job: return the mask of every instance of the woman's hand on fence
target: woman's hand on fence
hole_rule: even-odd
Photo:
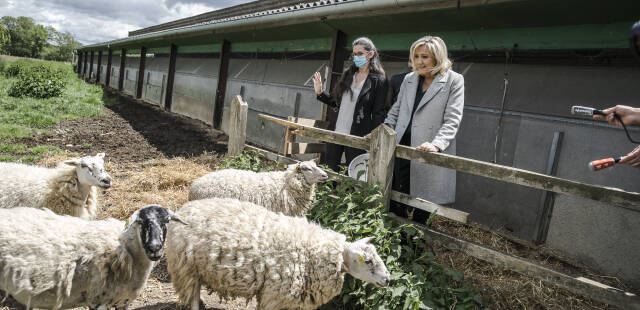
[[[315,72],[315,73],[313,76],[314,92],[318,95],[322,93],[322,83],[321,76],[319,72]]]
[[[370,139],[372,135],[371,133],[368,134],[363,137],[366,139]]]
[[[640,168],[640,146],[637,146],[634,150],[627,155],[624,159],[620,160],[620,163],[629,165],[636,168]]]
[[[424,142],[424,143],[416,147],[417,150],[421,150],[429,152],[439,152],[440,150],[439,148],[429,142]]]

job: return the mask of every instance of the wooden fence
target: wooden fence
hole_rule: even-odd
[[[414,148],[396,144],[396,133],[386,125],[381,125],[373,131],[370,140],[359,137],[307,126],[271,116],[260,114],[259,117],[282,125],[293,130],[293,134],[365,150],[370,152],[367,183],[372,184],[379,184],[384,197],[384,204],[387,208],[391,199],[461,222],[466,222],[468,213],[449,208],[395,191],[391,190],[394,157],[402,158],[452,169],[462,172],[486,177],[506,182],[562,194],[583,197],[640,212],[640,193],[628,192],[618,189],[587,184],[511,167],[494,164],[447,154],[419,151]],[[427,241],[491,263],[499,267],[513,271],[562,287],[568,290],[623,309],[640,309],[640,296],[611,287],[583,277],[568,275],[531,261],[433,230],[418,224],[417,226],[423,230]],[[293,159],[254,147],[245,145],[246,111],[246,104],[239,95],[232,102],[231,111],[241,111],[231,114],[229,132],[229,153],[234,156],[246,148],[260,152],[270,159],[287,163],[297,162]],[[341,178],[347,177],[328,170],[331,175]]]

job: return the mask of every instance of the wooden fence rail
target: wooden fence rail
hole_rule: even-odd
[[[636,211],[640,211],[640,193],[624,191],[620,189],[593,185],[546,175],[526,170],[485,162],[448,154],[419,151],[414,148],[398,145],[395,149],[395,156],[402,158],[452,169],[462,172],[486,177],[506,182],[567,195],[577,196],[611,204]],[[342,134],[327,130],[315,128],[289,122],[285,120],[266,115],[260,114],[259,117],[287,126],[295,128],[294,134],[312,138],[319,140],[348,146],[360,149],[369,150],[370,141],[361,137]]]

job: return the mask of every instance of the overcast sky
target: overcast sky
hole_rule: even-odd
[[[83,44],[94,44],[128,36],[129,31],[207,12],[252,1],[252,0],[98,0],[0,0],[0,16],[25,16],[33,18],[36,23],[48,26],[52,26],[59,31],[69,31]]]

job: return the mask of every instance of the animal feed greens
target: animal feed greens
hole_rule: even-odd
[[[467,309],[485,309],[489,300],[482,295],[481,291],[465,281],[461,272],[441,265],[434,260],[434,255],[424,241],[422,232],[410,224],[402,224],[393,219],[394,215],[386,213],[382,205],[381,196],[377,186],[371,186],[352,180],[343,180],[339,182],[334,179],[326,183],[318,183],[315,200],[307,216],[311,220],[325,227],[345,234],[350,241],[372,236],[376,239],[372,241],[392,276],[392,283],[387,288],[379,288],[346,275],[342,293],[322,308],[325,309]],[[230,168],[260,171],[266,162],[255,152],[249,152],[225,160],[220,168]]]

